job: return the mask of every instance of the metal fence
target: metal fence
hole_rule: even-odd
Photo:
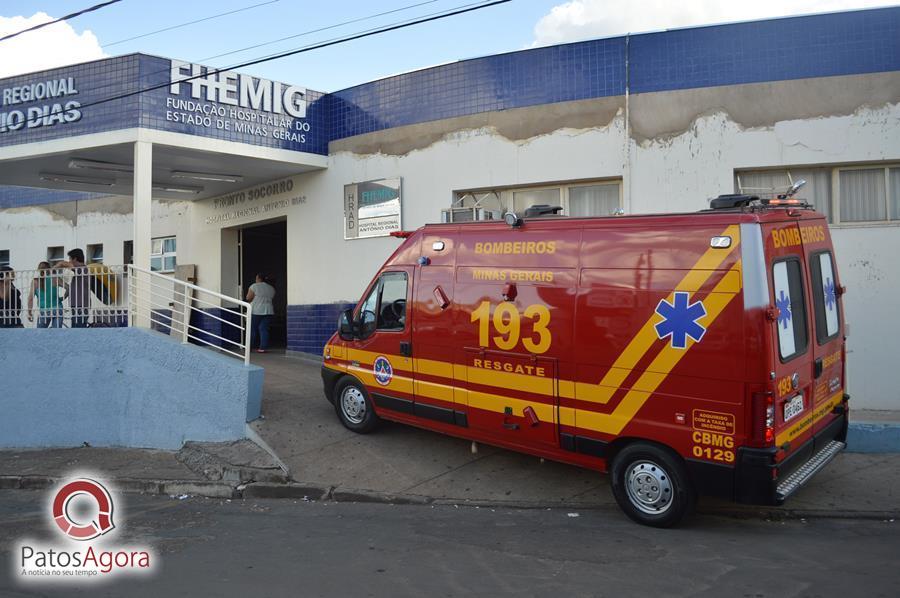
[[[131,266],[91,265],[61,268],[49,266],[35,270],[0,270],[0,328],[81,328],[134,326],[152,329],[190,343],[210,347],[249,362],[250,304],[172,277]]]
[[[127,309],[128,279],[123,266],[107,266],[100,264],[63,268],[48,266],[33,270],[0,270],[0,327],[54,328],[69,327],[114,327],[127,325]]]
[[[128,305],[129,325],[153,329],[180,339],[185,343],[189,342],[213,348],[242,359],[249,364],[250,356],[249,328],[250,322],[250,304],[172,277],[129,265],[127,269],[129,281]]]

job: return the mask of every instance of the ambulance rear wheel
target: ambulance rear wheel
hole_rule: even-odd
[[[680,458],[663,448],[649,443],[639,442],[627,446],[614,457],[611,469],[612,491],[617,502],[626,515],[636,522],[653,527],[670,527],[680,522],[694,507],[696,494]]]
[[[334,395],[336,399],[335,408],[339,419],[346,428],[358,433],[366,433],[372,431],[380,421],[373,408],[368,394],[363,386],[353,378],[346,377],[339,381],[335,388]]]

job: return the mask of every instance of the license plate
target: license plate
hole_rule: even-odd
[[[784,404],[784,414],[783,421],[786,422],[800,414],[804,410],[803,395],[797,395]]]

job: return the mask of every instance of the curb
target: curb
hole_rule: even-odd
[[[551,509],[603,511],[620,511],[615,503],[552,504],[529,501],[503,500],[483,500],[440,498],[419,495],[386,493],[356,489],[346,489],[296,482],[284,484],[261,482],[234,486],[222,481],[160,480],[122,478],[112,481],[116,490],[123,493],[168,496],[196,496],[210,498],[239,499],[288,499],[308,501],[324,501],[342,503],[370,503],[400,505],[471,507],[480,508]],[[799,509],[780,509],[768,507],[737,505],[701,505],[696,508],[697,514],[745,519],[789,520],[818,519],[848,519],[887,520],[900,519],[900,511],[878,511]],[[61,479],[35,475],[20,476],[0,476],[0,490],[43,490],[51,487]]]
[[[116,491],[128,494],[143,494],[173,496],[188,495],[201,496],[213,498],[240,498],[233,486],[225,482],[198,480],[156,480],[150,479],[116,478],[111,481]],[[30,475],[20,476],[8,476],[0,476],[0,489],[43,490],[52,487],[63,479],[45,476]]]
[[[851,421],[848,428],[847,447],[849,452],[862,453],[900,453],[900,425],[896,422],[860,421]]]

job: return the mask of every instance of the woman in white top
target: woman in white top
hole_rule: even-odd
[[[249,287],[246,297],[247,301],[251,303],[251,348],[258,343],[257,353],[265,353],[268,348],[270,323],[274,313],[273,299],[275,295],[275,288],[266,282],[264,274],[260,273],[256,275],[256,282]]]

